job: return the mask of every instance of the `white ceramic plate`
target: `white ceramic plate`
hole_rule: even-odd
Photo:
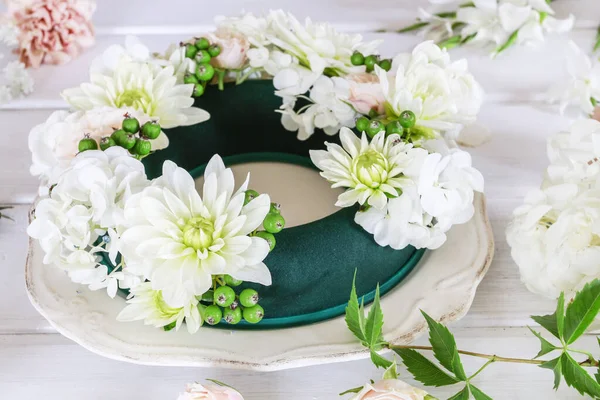
[[[42,263],[43,255],[36,241],[31,241],[26,267],[26,279],[28,294],[33,305],[52,325],[57,331],[95,353],[111,358],[140,364],[207,367],[214,366],[262,370],[275,370],[362,358],[369,356],[348,330],[342,317],[311,325],[277,330],[253,331],[236,331],[208,328],[202,328],[192,336],[184,329],[168,332],[145,325],[141,322],[127,323],[116,321],[116,316],[124,306],[124,298],[109,299],[103,291],[93,292],[82,286],[71,282],[65,273],[57,268]],[[477,287],[487,270],[493,255],[494,245],[483,196],[479,195],[475,199],[475,217],[467,224],[456,226],[449,233],[447,243],[440,249],[427,252],[412,273],[382,299],[382,307],[385,315],[384,336],[386,340],[398,344],[408,344],[427,330],[419,309],[423,309],[438,320],[448,322],[462,318],[470,307]],[[289,186],[280,192],[288,195],[293,189]]]

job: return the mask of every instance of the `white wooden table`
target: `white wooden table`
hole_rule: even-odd
[[[0,107],[0,205],[14,205],[9,214],[17,221],[0,220],[0,399],[174,399],[187,382],[212,378],[227,382],[241,390],[248,400],[336,399],[337,393],[381,376],[368,360],[269,373],[216,369],[173,368],[140,366],[109,360],[91,353],[55,332],[30,304],[26,295],[23,275],[27,242],[27,213],[37,188],[37,180],[29,175],[30,155],[27,146],[28,133],[32,126],[45,120],[52,110],[67,107],[58,95],[62,89],[74,86],[87,79],[87,65],[109,44],[122,43],[126,34],[137,34],[155,51],[163,50],[172,42],[210,29],[213,15],[236,14],[242,10],[260,12],[274,7],[288,9],[300,17],[311,16],[316,20],[328,20],[343,30],[364,31],[366,38],[384,38],[383,53],[391,56],[398,51],[411,49],[420,40],[416,36],[368,33],[383,27],[403,27],[414,20],[417,6],[426,4],[425,0],[303,0],[222,0],[217,2],[174,0],[166,1],[120,0],[101,0],[95,18],[98,45],[66,67],[44,67],[34,73],[37,91],[29,97]],[[545,164],[545,137],[569,126],[568,119],[557,114],[554,108],[533,101],[533,97],[563,76],[564,54],[567,38],[552,36],[541,49],[513,49],[497,60],[491,60],[485,52],[472,49],[453,50],[453,57],[467,57],[472,71],[488,93],[479,121],[493,132],[492,142],[472,151],[475,164],[484,174],[490,215],[496,241],[496,256],[489,272],[481,285],[469,314],[462,321],[452,324],[460,348],[506,356],[533,357],[537,352],[537,341],[527,330],[531,314],[551,312],[554,303],[529,293],[520,282],[517,268],[511,259],[503,233],[512,209],[518,205],[528,189],[539,184]],[[532,366],[515,364],[498,364],[490,367],[476,379],[476,384],[495,399],[564,399],[579,398],[576,392],[563,386],[556,394],[552,389],[552,372]],[[574,13],[579,21],[569,37],[585,49],[591,48],[596,26],[600,21],[600,5],[597,0],[556,0],[555,8],[561,14]],[[444,399],[457,390],[453,388],[432,389],[432,394]],[[472,372],[482,363],[479,359],[465,358],[467,369]],[[586,345],[595,350],[595,337],[585,337]]]

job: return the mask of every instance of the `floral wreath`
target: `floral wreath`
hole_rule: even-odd
[[[283,126],[304,141],[319,129],[332,136],[339,134],[339,144],[326,143],[326,150],[312,150],[309,157],[333,187],[346,189],[335,204],[341,208],[360,204],[354,221],[372,234],[377,244],[399,250],[408,247],[436,249],[446,241],[446,232],[455,224],[465,223],[474,215],[473,192],[483,192],[483,176],[472,167],[470,155],[453,144],[463,126],[474,123],[484,92],[469,72],[466,60],[452,61],[447,53],[432,42],[423,42],[411,52],[385,60],[378,55],[378,42],[363,43],[360,35],[341,34],[328,25],[307,20],[304,24],[284,11],[272,11],[262,18],[249,13],[237,18],[218,18],[216,31],[170,47],[165,54],[153,54],[132,36],[121,46],[111,46],[90,67],[90,81],[61,94],[76,111],[58,111],[32,130],[28,141],[33,161],[31,172],[41,178],[40,196],[28,234],[38,241],[45,254],[43,262],[63,268],[74,282],[88,285],[91,290],[105,289],[114,298],[119,288],[129,290],[127,305],[117,318],[124,321],[138,320],[166,330],[179,329],[184,321],[191,334],[204,324],[258,322],[265,316],[256,290],[247,288],[236,294],[236,289],[243,281],[271,285],[271,274],[264,262],[285,224],[280,208],[266,195],[250,190],[248,179],[236,190],[232,172],[216,154],[205,168],[203,194],[198,194],[191,174],[171,161],[164,162],[162,176],[149,181],[141,160],[170,144],[164,129],[201,123],[211,118],[207,112],[194,106],[194,99],[212,90],[223,90],[226,82],[242,83],[248,79],[270,79],[282,103],[279,111]],[[108,268],[105,257],[116,267]]]

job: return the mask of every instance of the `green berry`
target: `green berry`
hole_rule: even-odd
[[[195,45],[191,44],[187,44],[186,46],[185,57],[186,57],[190,59],[194,59],[198,51],[198,49]]]
[[[366,132],[368,136],[373,137],[378,133],[383,130],[384,130],[384,126],[383,125],[380,121],[376,120],[372,120],[367,128]]]
[[[205,322],[211,325],[215,325],[219,323],[222,319],[223,315],[222,311],[220,307],[215,305],[209,305],[204,311],[204,318]]]
[[[184,83],[187,84],[195,84],[199,83],[199,82],[195,75],[189,74],[187,74],[184,78]]]
[[[159,124],[155,122],[149,121],[142,126],[141,131],[142,136],[152,140],[157,139],[161,132],[161,128]]]
[[[223,315],[224,320],[229,324],[235,325],[236,324],[240,322],[242,318],[242,312],[241,308],[237,307],[233,309],[232,308],[228,308],[224,310]]]
[[[210,62],[211,58],[211,56],[207,50],[200,50],[196,55],[195,60],[197,64],[207,64]]]
[[[115,142],[116,144],[120,146],[120,142],[124,139],[124,137],[128,135],[124,130],[120,129],[119,130],[115,130],[111,135],[111,137]]]
[[[228,307],[231,309],[235,309],[239,307],[239,304],[237,300],[233,300],[235,301]]]
[[[352,65],[357,66],[363,65],[365,62],[365,58],[363,54],[357,51],[353,53],[350,60],[351,60]]]
[[[203,95],[205,91],[205,86],[199,83],[196,83],[194,88],[193,95],[195,97],[199,97]]]
[[[229,275],[225,275],[224,278],[225,283],[229,286],[234,287],[236,287],[243,283],[243,281],[234,278]]]
[[[83,152],[89,150],[94,150],[98,149],[98,145],[96,141],[94,139],[87,137],[86,137],[80,141],[78,145],[78,148],[79,152]]]
[[[257,191],[251,189],[247,189],[245,193],[245,198],[244,205],[248,204],[251,201],[256,198],[260,195]]]
[[[379,62],[379,65],[382,69],[386,71],[386,72],[391,70],[392,65],[392,61],[389,59],[384,59]]]
[[[401,112],[399,117],[399,121],[402,126],[404,129],[408,129],[412,128],[415,124],[416,120],[416,116],[413,112],[409,110],[404,110],[406,111]]]
[[[214,300],[216,304],[222,307],[229,307],[234,301],[236,297],[234,290],[228,286],[219,286],[214,292]]]
[[[373,119],[379,116],[379,114],[376,108],[372,108],[369,112],[369,114],[368,114],[371,119]]]
[[[240,293],[239,298],[240,302],[243,307],[252,307],[257,304],[259,300],[259,296],[257,291],[253,289],[249,288],[245,289]]]
[[[145,156],[149,154],[151,150],[151,144],[148,140],[137,138],[134,146],[131,150],[132,153],[135,154],[142,156]]]
[[[197,67],[196,72],[196,76],[198,80],[203,81],[210,81],[213,77],[215,73],[215,71],[212,65],[208,64],[202,64]]]
[[[270,211],[268,212],[276,214],[280,214],[281,210],[281,205],[278,203],[276,203],[272,202],[270,206]]]
[[[204,37],[202,37],[195,41],[195,47],[199,50],[205,50],[209,48],[210,47],[210,43],[208,39]]]
[[[115,140],[111,137],[106,136],[108,137],[103,137],[100,141],[100,149],[104,151],[105,150],[116,145],[116,144]]]
[[[208,48],[208,52],[211,57],[216,57],[220,55],[221,51],[221,47],[217,44],[213,44]]]
[[[378,57],[374,55],[370,55],[366,57],[364,61],[364,65],[366,66],[367,72],[370,72],[374,70],[374,66],[378,63]]]
[[[259,237],[267,241],[270,251],[274,249],[276,245],[276,241],[275,236],[271,233],[264,231],[258,231],[260,232],[256,232],[255,236]]]
[[[356,120],[356,129],[360,132],[365,132],[369,125],[370,121],[369,119],[365,117],[361,117]]]
[[[264,309],[258,304],[248,308],[244,308],[243,313],[243,318],[248,322],[254,324],[259,322],[263,319],[264,315]]]
[[[399,121],[392,121],[387,124],[385,129],[386,131],[386,135],[390,135],[395,134],[402,135],[404,129]]]
[[[124,119],[122,124],[122,128],[125,132],[134,134],[139,132],[140,126],[139,121],[135,118],[129,118],[129,117]]]
[[[280,214],[268,213],[263,222],[263,226],[267,232],[275,234],[280,232],[284,228],[285,224],[285,219]]]
[[[132,134],[127,134],[127,133],[123,136],[122,136],[120,140],[117,144],[126,149],[129,150],[133,149],[136,144],[137,140],[136,136]]]

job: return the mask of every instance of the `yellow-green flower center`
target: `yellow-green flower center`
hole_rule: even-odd
[[[209,247],[213,242],[214,224],[209,220],[202,217],[194,217],[187,222],[182,229],[183,235],[183,242],[186,246],[191,247],[197,250],[203,250]]]
[[[169,319],[178,314],[182,310],[179,308],[174,308],[168,305],[164,300],[162,295],[162,291],[156,291],[153,298],[155,305],[155,310],[158,310],[161,318],[165,319]]]
[[[138,110],[142,110],[147,113],[149,112],[152,104],[152,97],[142,88],[137,88],[133,89],[127,89],[120,93],[118,93],[115,99],[115,106],[119,108],[124,107],[131,107]]]
[[[385,156],[379,152],[373,149],[369,149],[353,160],[352,171],[355,179],[361,183],[372,188],[376,188],[380,186],[380,184],[385,183],[388,177],[388,171],[389,163]]]

